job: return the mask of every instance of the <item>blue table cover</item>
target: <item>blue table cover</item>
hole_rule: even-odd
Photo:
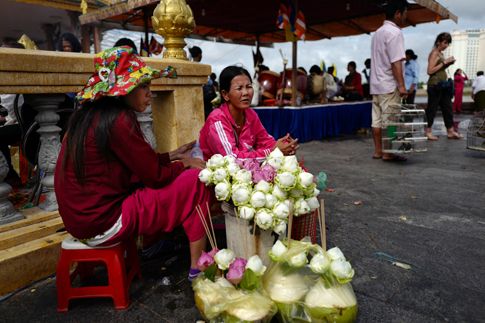
[[[371,125],[371,114],[372,104],[370,100],[365,102],[341,103],[314,106],[292,107],[257,107],[253,108],[257,113],[262,123],[268,132],[276,139],[280,138],[288,133],[294,138],[298,138],[300,142],[306,142],[314,140],[320,140],[324,138],[338,136],[342,134],[350,134],[354,133],[360,128],[369,128]]]

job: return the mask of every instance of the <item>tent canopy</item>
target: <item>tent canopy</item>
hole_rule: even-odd
[[[226,0],[185,0],[192,10],[196,23],[196,27],[193,33],[196,38],[203,38],[213,40],[229,39],[236,43],[253,43],[257,39],[262,43],[281,42],[286,42],[284,31],[277,29],[276,20],[279,7],[279,1],[246,0],[244,4],[237,7],[229,6],[230,2]],[[306,40],[315,40],[374,32],[381,25],[384,18],[383,0],[354,0],[338,1],[316,0],[298,0],[298,7],[305,16],[307,29]],[[130,0],[110,5],[80,16],[81,25],[104,21],[126,29],[139,29],[144,26],[147,14],[151,15],[154,9],[161,0]],[[457,21],[457,17],[434,0],[416,0],[409,6],[406,26],[414,26],[421,23],[436,22],[446,19]],[[147,20],[151,29],[151,19]]]

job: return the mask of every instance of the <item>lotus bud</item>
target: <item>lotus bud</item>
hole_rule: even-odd
[[[303,191],[299,189],[295,188],[294,188],[290,190],[289,193],[290,196],[296,199],[303,197]]]
[[[210,169],[206,168],[202,170],[201,170],[198,176],[200,181],[206,184],[207,185],[211,182],[212,178],[212,172]]]
[[[276,197],[276,199],[280,200],[285,200],[287,197],[287,192],[282,190],[278,185],[274,185],[273,188],[272,195]]]
[[[331,261],[329,257],[323,253],[319,253],[315,255],[314,255],[310,262],[310,269],[315,273],[320,274],[324,274],[328,269],[330,265]]]
[[[355,272],[352,268],[351,264],[347,261],[340,259],[331,262],[330,267],[330,269],[333,274],[337,279],[339,282],[344,283],[350,281],[353,277]]]
[[[228,272],[226,275],[226,279],[235,285],[239,284],[243,278],[244,273],[247,262],[245,259],[241,258],[237,258],[230,264]]]
[[[289,265],[293,267],[302,267],[307,264],[308,260],[307,261],[307,256],[305,252],[301,252],[301,253],[295,255],[291,257],[288,261]]]
[[[282,168],[282,169],[291,173],[294,173],[298,171],[299,169],[299,165],[296,156],[292,155],[293,156],[285,156],[284,158],[284,162]]]
[[[307,199],[306,200],[306,201],[308,205],[309,206],[311,211],[313,211],[319,208],[320,206],[318,199],[316,197],[312,197]]]
[[[275,226],[274,224],[273,232],[274,232],[279,235],[285,235],[286,233],[287,225],[285,221],[281,220],[275,220]]]
[[[266,193],[266,201],[265,208],[272,209],[277,202],[278,201],[275,196],[272,196],[274,195],[268,193],[267,195]]]
[[[281,258],[288,250],[288,248],[279,240],[277,240],[275,244],[273,246],[270,252],[270,256],[273,260],[277,259],[281,259]]]
[[[262,261],[258,255],[252,255],[248,260],[246,265],[246,269],[250,269],[251,270],[258,276],[262,276],[266,270],[266,266],[264,266]]]
[[[236,163],[232,163],[227,165],[227,173],[228,171],[229,175],[234,176],[237,172],[238,170],[239,172],[240,168]]]
[[[276,170],[280,169],[282,166],[284,162],[284,156],[282,152],[277,148],[272,152],[271,152],[269,156],[267,158],[267,163],[271,166]]]
[[[243,207],[239,207],[239,217],[245,220],[252,220],[256,212],[254,208],[247,206],[241,206]]]
[[[235,205],[238,206],[243,205],[249,202],[251,195],[250,189],[249,189],[247,185],[238,184],[234,184],[232,188],[232,199]]]
[[[313,196],[315,197],[319,195],[320,194],[320,190],[319,190],[315,187],[313,191]]]
[[[268,156],[269,157],[284,157],[284,155],[279,148],[275,148]]]
[[[283,190],[289,190],[293,188],[295,186],[296,182],[296,177],[291,173],[286,171],[286,172],[281,173],[276,176],[276,181]]]
[[[254,208],[260,208],[265,206],[266,202],[266,197],[264,193],[259,191],[254,191],[251,196],[250,202],[251,204]]]
[[[310,186],[313,182],[314,177],[313,174],[306,172],[301,172],[298,176],[299,182],[301,186],[305,188]]]
[[[307,214],[310,212],[310,208],[307,202],[304,199],[300,199],[296,201],[295,206],[295,215],[300,215]]]
[[[214,189],[215,191],[215,195],[217,200],[222,201],[226,201],[230,198],[231,186],[227,181],[225,181],[217,184]]]
[[[271,184],[264,180],[261,180],[255,185],[254,190],[264,192],[262,193],[266,193],[270,192],[271,188]]]
[[[214,259],[217,264],[219,269],[223,270],[227,270],[232,262],[235,260],[235,255],[233,251],[229,249],[223,249],[221,250],[215,254]]]
[[[214,170],[225,166],[225,160],[223,156],[219,154],[215,154],[208,160],[207,165],[210,169]]]
[[[287,219],[290,213],[290,210],[288,206],[285,202],[277,202],[274,207],[273,210],[274,215],[278,218],[281,219]]]
[[[202,255],[200,257],[197,262],[197,266],[199,270],[204,271],[210,266],[214,263],[214,256],[209,253],[202,251]]]
[[[270,229],[273,225],[273,217],[271,213],[267,210],[265,209],[261,209],[256,212],[255,219],[256,223],[261,229],[265,230]]]
[[[214,170],[212,176],[214,184],[215,183],[219,183],[228,179],[228,173],[225,168],[218,168]]]
[[[241,170],[237,171],[234,177],[235,181],[239,183],[245,183],[249,184],[252,183],[252,175],[250,171],[243,169],[239,169]]]
[[[341,250],[337,247],[335,247],[330,249],[327,251],[327,255],[331,258],[330,259],[334,261],[337,260],[342,259],[340,260],[346,261],[346,259],[344,255]]]
[[[223,157],[225,161],[225,164],[228,165],[232,164],[236,164],[236,158],[234,156],[230,155],[227,155]]]

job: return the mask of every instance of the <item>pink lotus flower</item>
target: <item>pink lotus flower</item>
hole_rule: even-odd
[[[246,263],[247,265],[247,260],[242,258],[236,258],[233,263],[232,262],[230,266],[227,274],[226,275],[226,279],[232,283],[234,285],[236,285],[240,283],[243,277],[245,271]]]
[[[257,170],[252,173],[252,179],[253,183],[257,184],[258,183],[262,180],[265,180],[265,175],[262,170]]]
[[[200,269],[198,270],[204,271],[210,266],[214,264],[214,255],[219,251],[217,248],[213,248],[209,253],[202,251],[202,255],[200,257],[197,262],[197,267]]]
[[[261,168],[261,170],[265,181],[266,181],[270,183],[274,182],[274,178],[276,174],[276,172],[274,168],[271,165],[267,164]]]

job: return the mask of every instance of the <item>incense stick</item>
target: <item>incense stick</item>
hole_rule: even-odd
[[[288,248],[290,248],[291,237],[292,231],[293,214],[293,212],[290,212],[288,222]]]
[[[213,250],[215,247],[215,245],[212,239],[211,234],[209,230],[208,226],[206,222],[203,214],[199,205],[197,205],[196,208],[196,210],[200,218],[200,219],[208,237],[209,242]]]
[[[217,242],[214,228],[212,220],[212,215],[211,217],[210,209],[208,203],[209,202],[206,202],[206,206],[208,213],[209,220],[213,236],[214,244],[215,242],[215,246],[217,249]]]
[[[322,198],[320,201],[320,212],[319,217],[321,224],[321,241],[322,247],[325,251],[326,249],[326,235],[325,216],[324,201]]]

